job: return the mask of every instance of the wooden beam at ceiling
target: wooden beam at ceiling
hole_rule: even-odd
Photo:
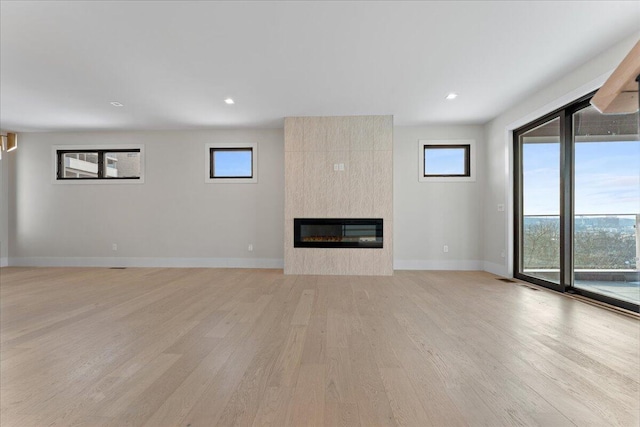
[[[591,104],[602,113],[608,114],[623,113],[632,113],[638,110],[638,83],[636,80],[640,73],[640,40],[635,45],[591,100]]]
[[[7,133],[7,137],[6,135],[7,140],[6,144],[6,148],[7,152],[15,150],[17,147],[17,135],[14,133]]]

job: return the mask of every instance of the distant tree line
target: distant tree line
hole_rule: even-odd
[[[600,229],[575,230],[574,235],[574,269],[636,269],[636,240],[634,234],[620,230],[598,228]],[[529,224],[525,224],[523,236],[523,261],[525,269],[559,269],[560,242],[559,221],[546,221]]]

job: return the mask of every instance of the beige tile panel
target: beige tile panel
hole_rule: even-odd
[[[301,117],[285,117],[284,127],[285,143],[284,147],[285,151],[302,151],[303,147],[304,129],[304,119]]]
[[[393,222],[385,218],[384,221],[384,227],[383,248],[374,250],[373,263],[373,274],[378,275],[393,275]]]
[[[328,117],[326,120],[326,151],[348,151],[350,148],[350,117]]]
[[[329,251],[328,249],[318,248],[301,248],[304,258],[304,269],[303,274],[308,274],[319,275],[328,274],[327,261],[327,255]]]
[[[326,152],[315,152],[311,151],[304,153],[304,209],[303,211],[304,217],[322,217],[326,216],[327,194],[328,166],[326,162]]]
[[[293,219],[285,219],[284,229],[284,270],[285,274],[302,274],[304,271],[304,260],[303,253],[300,248],[293,248]]]
[[[327,175],[327,200],[326,213],[327,217],[349,217],[350,202],[349,167],[350,151],[328,151],[327,154],[328,177]],[[335,171],[332,167],[336,164],[344,164],[344,171]]]
[[[300,151],[285,152],[285,218],[293,218],[302,216],[304,212],[304,184],[305,180],[304,165],[304,153]]]
[[[290,274],[375,274],[386,275],[392,273],[392,265],[393,171],[393,116],[352,116],[348,117],[310,117],[285,119],[285,273]],[[381,217],[385,219],[385,247],[381,249],[346,249],[292,248],[293,236],[292,219],[296,217]],[[334,171],[333,164],[344,164],[344,171]]]
[[[304,248],[294,248],[291,246],[285,248],[284,274],[305,274],[304,267],[304,254],[302,250]]]
[[[391,276],[394,274],[393,267],[393,262],[391,258],[384,258],[384,260],[379,260],[374,258],[374,269],[371,275],[380,276]]]
[[[349,185],[350,203],[349,216],[354,217],[371,217],[373,214],[374,191],[373,172],[373,151],[353,151],[350,153],[349,176]]]
[[[339,275],[344,275],[349,274],[349,251],[353,249],[328,249],[327,248],[325,262],[326,260],[325,273],[322,274]]]
[[[377,218],[381,217],[390,219],[393,215],[393,155],[392,151],[374,151],[373,154],[373,216]]]
[[[374,116],[373,121],[374,122],[373,127],[374,150],[380,150],[385,151],[392,150],[393,142],[393,116],[387,115],[389,116]]]
[[[374,260],[374,253],[375,249],[351,249],[349,252],[349,274],[354,275],[374,275],[374,268],[373,264]]]
[[[326,151],[326,126],[327,118],[321,117],[304,117],[304,126],[303,151],[307,152],[314,151]]]
[[[293,247],[293,224],[294,222],[292,218],[285,218],[284,225],[284,245],[285,249],[288,247]]]
[[[349,117],[350,129],[350,148],[352,151],[371,150],[373,149],[373,116],[353,116]]]

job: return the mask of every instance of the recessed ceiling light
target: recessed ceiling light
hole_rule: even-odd
[[[456,93],[449,93],[446,97],[447,100],[452,100],[456,98],[457,98],[458,94]]]
[[[124,105],[122,103],[118,102],[110,102],[111,105],[115,107],[123,107]]]
[[[227,104],[230,104],[228,105],[234,104],[234,100],[231,98],[227,98],[223,101]]]

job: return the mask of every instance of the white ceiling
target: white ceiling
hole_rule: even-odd
[[[0,2],[0,128],[15,131],[142,129],[197,129],[219,127],[280,127],[284,116],[394,114],[397,126],[431,123],[485,123],[515,103],[598,54],[610,46],[640,30],[640,1],[444,2],[169,2],[165,1],[21,2]],[[451,91],[461,94],[454,102],[443,99]],[[236,105],[224,104],[226,96],[235,99]],[[112,107],[110,101],[122,102],[124,107]]]

